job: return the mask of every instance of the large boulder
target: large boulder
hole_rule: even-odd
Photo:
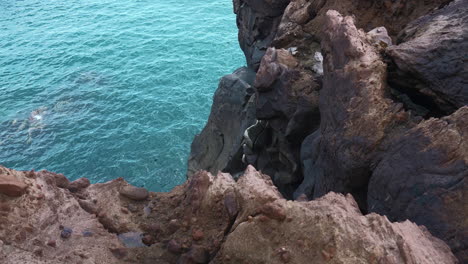
[[[192,143],[190,155],[188,162],[188,178],[199,170],[206,170],[212,173],[223,171],[234,173],[242,171],[245,167],[242,161],[242,146],[244,131],[256,122],[254,102],[254,91],[252,87],[255,76],[255,72],[248,68],[244,67],[237,70],[232,74],[223,77],[220,82],[219,86],[215,93],[212,107],[208,122],[200,134],[196,135]]]
[[[463,107],[450,116],[426,120],[411,111],[406,111],[403,104],[391,95],[391,90],[387,83],[387,69],[380,52],[381,48],[373,42],[373,36],[355,28],[352,17],[344,17],[335,11],[328,11],[321,48],[324,53],[324,73],[323,86],[320,92],[320,109],[321,117],[320,130],[309,137],[303,145],[304,181],[298,191],[317,197],[323,196],[330,191],[352,193],[363,212],[376,212],[387,215],[391,220],[402,220],[409,219],[427,227],[433,234],[447,242],[462,262],[467,261],[466,245],[467,223],[461,219],[465,218],[466,204],[463,200],[466,188],[465,180],[468,175],[467,156],[467,108]]]
[[[413,21],[400,33],[399,41],[401,44],[391,47],[386,51],[392,59],[396,66],[389,80],[395,88],[408,95],[416,103],[426,108],[426,115],[438,117],[452,113],[462,106],[468,105],[468,70],[466,58],[468,51],[468,3],[463,0],[456,0],[447,6],[434,12]]]
[[[468,192],[468,107],[463,107],[452,115],[439,119],[432,118],[421,123],[401,136],[396,138],[389,143],[388,150],[382,154],[383,158],[378,164],[372,174],[368,187],[368,206],[370,211],[387,215],[392,221],[402,221],[408,219],[428,228],[432,234],[446,241],[460,260],[464,263],[468,260],[468,225],[466,221],[468,217],[468,204],[466,200]]]
[[[408,221],[400,223],[390,223],[387,218],[376,214],[362,215],[351,195],[344,196],[339,194],[331,193],[317,200],[308,202],[297,202],[284,200],[272,183],[270,178],[249,166],[243,176],[241,176],[236,186],[240,210],[238,217],[227,236],[219,251],[211,263],[396,263],[455,263],[456,261],[449,249],[443,242],[431,236],[429,232],[423,227],[419,227]]]
[[[369,41],[365,32],[356,28],[352,17],[344,17],[335,11],[328,11],[324,29],[325,35],[322,42],[322,50],[324,54],[324,73],[323,86],[320,92],[320,104],[321,122],[318,137],[310,147],[317,153],[314,161],[313,168],[318,168],[315,178],[314,197],[320,197],[331,190],[339,192],[349,192],[355,195],[361,207],[365,211],[365,189],[372,170],[371,165],[381,143],[385,141],[394,126],[407,126],[408,115],[404,112],[401,104],[397,104],[387,97],[386,74],[386,66],[378,50]]]

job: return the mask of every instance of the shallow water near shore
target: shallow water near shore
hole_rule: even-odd
[[[193,136],[201,130],[208,117],[213,95],[220,77],[245,64],[244,58],[237,42],[237,31],[231,0],[195,0],[117,1],[113,0],[61,1],[39,1],[35,0],[13,1],[0,0],[0,164],[17,170],[44,169],[62,173],[72,179],[86,176],[94,182],[101,182],[121,177],[138,186],[144,186],[153,191],[166,191],[185,180],[186,164]]]

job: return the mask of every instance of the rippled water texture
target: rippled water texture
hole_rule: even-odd
[[[0,0],[0,164],[20,170],[45,169],[62,173],[73,179],[86,176],[96,183],[122,176],[137,186],[144,186],[155,191],[166,191],[185,180],[186,163],[192,138],[203,126],[208,116],[213,94],[219,78],[245,63],[237,42],[237,33],[231,0],[163,0],[141,1],[120,0],[48,1],[24,0]]]

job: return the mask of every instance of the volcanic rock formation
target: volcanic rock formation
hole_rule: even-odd
[[[0,263],[222,263],[307,263],[312,259],[316,263],[455,263],[455,258],[446,244],[434,237],[424,228],[407,221],[400,223],[391,223],[386,217],[373,214],[363,216],[352,196],[330,193],[319,199],[309,202],[289,201],[283,198],[269,177],[249,166],[237,182],[228,174],[220,173],[216,176],[204,171],[197,172],[185,183],[168,193],[150,193],[146,199],[129,199],[122,191],[133,187],[120,178],[104,184],[94,184],[73,192],[66,188],[58,186],[67,179],[62,175],[44,171],[36,172],[32,171],[20,172],[0,167],[0,176],[8,175],[26,186],[26,192],[18,198],[0,191]]]
[[[189,160],[187,182],[166,193],[155,193],[131,185],[121,178],[106,183],[92,184],[85,177],[71,182],[63,175],[45,171],[15,171],[0,166],[0,263],[299,263],[468,263],[468,208],[467,197],[468,156],[467,55],[468,5],[466,0],[369,1],[365,0],[233,0],[241,43],[248,65],[221,79],[206,128],[194,139]]]
[[[425,225],[431,233],[448,243],[461,262],[468,262],[468,225],[466,221],[468,209],[466,179],[468,175],[468,70],[466,56],[468,52],[468,4],[467,0],[395,1],[358,1],[294,0],[285,5],[283,1],[241,1],[234,1],[238,15],[239,39],[250,69],[256,73],[254,82],[248,81],[255,93],[236,106],[256,113],[248,119],[222,119],[225,124],[243,122],[250,127],[236,131],[228,130],[236,141],[225,139],[227,144],[221,143],[223,152],[236,153],[229,156],[230,163],[237,166],[224,166],[216,159],[203,165],[197,161],[206,156],[217,157],[214,153],[199,151],[200,139],[206,138],[207,128],[213,120],[221,119],[215,106],[205,129],[193,142],[188,176],[201,169],[215,173],[219,170],[237,175],[250,164],[270,177],[286,199],[318,199],[331,191],[346,194],[352,194],[364,214],[375,212],[385,215],[392,221],[410,220],[420,225]],[[233,101],[231,96],[215,97],[217,105]],[[272,21],[265,26],[265,14]]]

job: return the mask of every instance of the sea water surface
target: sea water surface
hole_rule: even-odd
[[[230,0],[51,0],[0,0],[0,164],[18,170],[45,169],[61,173],[72,179],[86,176],[94,182],[103,182],[120,176],[138,186],[144,186],[154,191],[166,191],[184,181],[188,154],[193,136],[201,130],[207,119],[215,90],[220,77],[245,64],[244,59],[237,42],[237,30]]]

